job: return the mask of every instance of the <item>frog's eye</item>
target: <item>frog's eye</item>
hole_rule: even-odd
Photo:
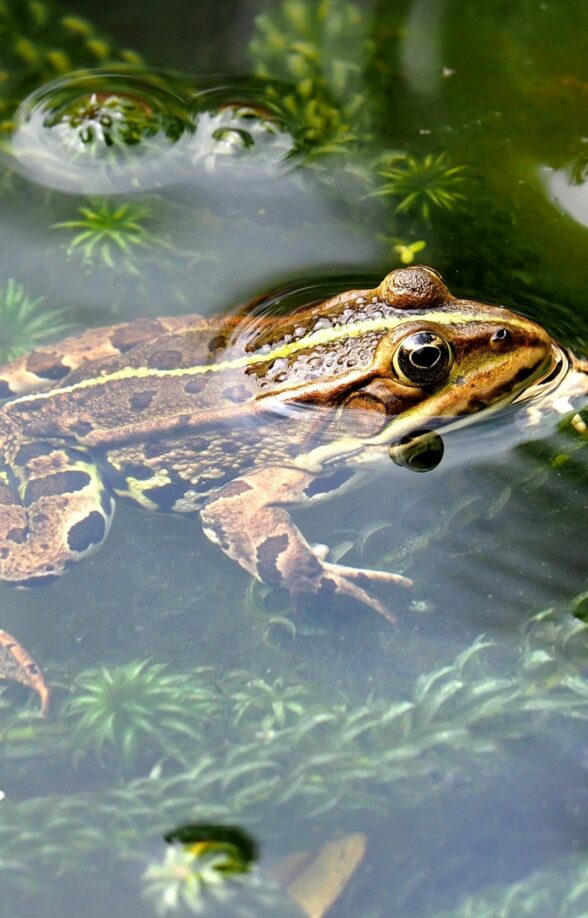
[[[409,335],[400,342],[393,356],[393,368],[400,381],[408,385],[419,386],[425,386],[435,384],[446,378],[453,362],[453,352],[448,342],[435,332],[421,331]]]
[[[505,344],[509,342],[511,337],[511,334],[507,328],[500,327],[492,334],[491,339],[492,344]]]

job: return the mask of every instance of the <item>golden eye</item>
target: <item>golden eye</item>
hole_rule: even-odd
[[[438,383],[447,377],[453,361],[453,352],[448,342],[437,333],[426,331],[419,331],[408,336],[400,342],[393,356],[393,368],[400,381],[406,384],[416,386],[426,386]]]

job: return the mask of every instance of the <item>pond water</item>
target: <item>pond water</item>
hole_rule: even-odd
[[[582,400],[530,426],[513,410],[443,434],[444,459],[422,475],[386,459],[354,489],[293,516],[311,543],[326,543],[340,563],[397,572],[413,580],[412,589],[386,584],[374,590],[399,618],[397,627],[349,598],[310,596],[295,610],[286,592],[257,583],[206,538],[194,514],[151,513],[121,500],[105,546],[52,584],[24,592],[0,583],[0,628],[16,636],[43,669],[53,696],[48,716],[41,719],[34,694],[10,681],[0,693],[0,916],[50,918],[167,915],[260,916],[579,916],[588,913],[587,817],[588,612],[585,552],[588,474],[582,427],[569,423]],[[70,334],[145,317],[284,313],[349,289],[373,287],[392,269],[421,262],[435,267],[453,293],[518,309],[578,355],[585,353],[588,330],[586,247],[588,238],[588,5],[554,0],[386,0],[247,0],[146,2],[6,0],[0,6],[0,365]]]

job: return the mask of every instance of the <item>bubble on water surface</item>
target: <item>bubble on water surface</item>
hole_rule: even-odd
[[[151,73],[121,73],[102,71],[86,71],[47,84],[25,100],[16,113],[16,128],[12,138],[10,151],[28,177],[45,185],[63,190],[84,193],[116,193],[147,190],[165,183],[162,177],[168,176],[178,155],[178,141],[194,130],[193,118],[182,97],[171,82]]]
[[[271,111],[258,104],[224,101],[210,108],[202,108],[197,117],[197,128],[186,147],[193,167],[203,167],[207,173],[220,172],[235,163],[246,167],[248,176],[251,171],[255,170],[268,172],[286,162],[292,154],[294,143],[292,136],[284,122]]]
[[[215,176],[252,181],[278,176],[296,145],[281,114],[263,103],[263,88],[244,84],[208,86],[199,92],[189,81],[151,71],[83,71],[52,82],[29,96],[18,109],[9,151],[18,169],[33,181],[64,191],[85,194],[113,194],[142,192],[176,184],[208,185]]]

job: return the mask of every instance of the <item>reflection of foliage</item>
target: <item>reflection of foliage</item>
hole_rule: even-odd
[[[104,65],[115,59],[136,63],[139,57],[126,51],[117,56],[108,40],[89,23],[80,17],[64,14],[51,2],[39,0],[5,0],[0,5],[0,39],[2,43],[2,78],[0,82],[0,128],[10,128],[10,118],[16,106],[36,87],[77,67]]]
[[[455,910],[451,910],[451,918],[518,918],[522,915],[537,916],[558,916],[558,918],[577,918],[588,914],[588,867],[582,858],[572,857],[546,869],[538,871],[527,878],[510,886],[487,889],[464,899]],[[439,918],[445,918],[445,913],[436,913]]]
[[[107,199],[93,201],[90,206],[78,208],[82,218],[54,224],[54,228],[72,230],[79,230],[67,247],[67,257],[79,257],[88,268],[94,267],[97,261],[111,269],[120,265],[130,273],[138,273],[134,258],[136,249],[144,249],[163,244],[162,240],[145,227],[144,223],[153,214],[149,205],[132,203],[120,203]]]
[[[283,118],[279,118],[268,108],[254,105],[234,104],[224,104],[215,108],[205,109],[198,113],[194,141],[186,148],[192,165],[201,164],[210,173],[234,160],[238,160],[240,164],[266,163],[276,165],[285,160],[292,150],[293,140]]]
[[[75,685],[75,696],[68,704],[67,715],[72,727],[72,738],[79,751],[92,751],[103,759],[109,754],[118,758],[124,766],[129,766],[151,750],[163,755],[175,740],[183,736],[192,739],[198,735],[203,716],[215,708],[215,693],[211,688],[177,674],[167,672],[164,666],[155,663],[137,662],[114,668],[87,671],[80,676]]]
[[[391,163],[380,166],[379,173],[386,181],[374,194],[382,196],[389,196],[397,199],[396,212],[402,214],[417,210],[425,221],[430,219],[433,209],[451,211],[467,198],[461,190],[466,179],[464,173],[466,166],[450,164],[445,153],[428,154],[421,158],[414,156],[397,156]]]
[[[357,6],[337,0],[322,0],[316,3],[305,0],[286,0],[274,11],[256,18],[257,33],[249,47],[255,63],[255,72],[258,76],[276,78],[294,84],[292,90],[279,97],[280,106],[291,124],[303,151],[314,150],[323,154],[336,152],[342,147],[357,140],[357,125],[365,111],[366,101],[360,90],[362,70],[369,47],[367,36],[367,19]]]
[[[68,145],[74,153],[90,149],[98,156],[103,155],[110,150],[118,153],[126,147],[135,147],[143,142],[159,136],[164,137],[168,143],[175,143],[183,133],[187,123],[178,116],[175,111],[153,110],[153,100],[148,96],[149,83],[145,80],[146,97],[142,98],[137,94],[141,89],[130,82],[128,93],[105,90],[101,92],[95,91],[74,99],[65,105],[59,105],[59,92],[51,98],[51,108],[44,120],[44,127],[49,128],[58,127],[63,137],[63,146]]]
[[[64,320],[65,310],[49,310],[42,307],[44,297],[32,298],[28,296],[23,286],[10,278],[4,288],[0,289],[0,362],[4,363],[33,348],[49,337],[57,337],[71,326]]]

